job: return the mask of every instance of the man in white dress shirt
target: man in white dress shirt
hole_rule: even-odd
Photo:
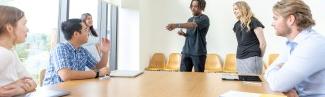
[[[286,53],[280,54],[280,56],[267,70],[264,76],[265,79],[269,84],[270,89],[278,92],[282,92],[290,97],[325,97],[325,38],[311,28],[315,25],[309,6],[305,4],[302,0],[282,0],[273,5],[273,21],[272,25],[276,31],[276,34],[279,36],[285,37],[289,40],[286,43],[288,48]]]

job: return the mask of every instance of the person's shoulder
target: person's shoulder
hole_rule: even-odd
[[[260,23],[260,21],[255,17],[251,17],[251,21],[255,23],[258,22]]]
[[[7,54],[11,52],[9,50],[5,48],[0,46],[0,54]]]
[[[203,13],[200,17],[204,19],[208,19],[210,18],[206,15],[204,14]]]
[[[314,30],[312,30],[310,34],[311,34],[310,38],[307,38],[311,41],[314,41],[323,45],[324,45],[325,48],[325,36],[322,35]]]
[[[260,21],[255,17],[251,17],[251,23],[249,25],[254,28],[253,29],[257,28],[255,27],[260,27],[264,28],[265,27],[261,21]]]
[[[56,51],[61,50],[59,51],[64,50],[65,50],[69,48],[69,44],[64,42],[65,43],[58,43],[54,49]]]
[[[303,40],[298,43],[299,45],[299,43],[305,47],[305,49],[320,50],[324,50],[325,48],[325,37],[319,33],[313,30],[314,31],[312,31],[307,34],[305,32],[304,36],[305,35],[303,39]]]
[[[241,24],[240,20],[239,20],[235,22],[234,27],[238,27],[241,28],[242,27]]]
[[[1,59],[0,64],[3,64],[1,63],[8,65],[10,61],[12,61],[13,56],[14,56],[12,52],[9,52],[11,51],[3,47],[0,47],[0,61]]]
[[[12,55],[13,53],[11,51],[6,48],[0,46],[0,56],[1,58],[6,57],[14,56]]]
[[[240,19],[239,21],[238,19],[235,23],[235,25],[240,25],[241,23]]]
[[[90,52],[84,47],[80,47],[79,49],[83,52],[88,52],[86,53]]]

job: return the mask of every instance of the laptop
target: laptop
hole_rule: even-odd
[[[136,77],[142,74],[144,72],[142,71],[137,71],[123,70],[114,70],[116,71],[111,71],[110,74],[111,77]]]
[[[226,80],[241,81],[249,81],[262,82],[262,81],[258,75],[244,75],[230,74],[222,74],[222,80]]]

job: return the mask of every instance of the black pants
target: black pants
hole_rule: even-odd
[[[194,65],[194,68],[195,72],[204,72],[205,68],[206,55],[200,55],[196,56],[192,55],[182,54],[181,62],[180,71],[183,72],[191,72]]]

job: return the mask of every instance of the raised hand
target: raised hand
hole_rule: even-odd
[[[109,40],[106,38],[102,38],[101,40],[100,51],[104,53],[108,53],[111,47],[110,40]]]
[[[170,23],[172,24],[168,24],[166,27],[167,30],[171,31],[175,29],[176,28],[177,28],[176,24]]]

